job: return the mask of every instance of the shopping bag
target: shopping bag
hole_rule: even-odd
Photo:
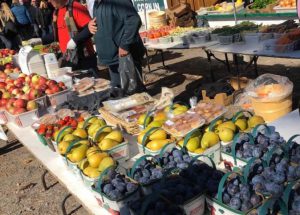
[[[138,87],[139,88],[142,82],[142,78],[139,72],[134,63],[132,56],[129,54],[123,57],[119,57],[119,66],[118,70],[120,75],[121,85],[121,89],[123,90],[124,94],[131,95],[139,91]]]

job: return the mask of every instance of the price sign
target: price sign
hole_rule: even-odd
[[[25,46],[21,48],[18,55],[19,59],[19,64],[22,71],[24,73],[28,75],[30,74],[27,63],[27,58],[29,54],[32,49],[32,47],[30,46]]]
[[[160,11],[165,10],[165,5],[164,0],[132,0],[135,7],[138,12],[143,12],[144,10],[149,11],[155,11],[153,10]]]

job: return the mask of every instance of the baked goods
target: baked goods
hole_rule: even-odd
[[[102,91],[108,88],[111,82],[105,79],[96,79],[88,77],[85,78],[81,79],[80,81],[73,86],[74,90],[80,95],[86,95],[94,93],[95,91],[97,92]]]
[[[222,105],[216,104],[211,103],[199,102],[193,110],[194,111],[198,114],[203,118],[205,119],[205,123],[207,124],[214,120],[216,118],[220,116],[226,112],[225,108]]]

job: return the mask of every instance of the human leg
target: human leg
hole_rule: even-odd
[[[119,66],[119,64],[112,64],[114,65],[109,65],[109,72],[111,81],[111,85],[112,87],[116,87],[120,88],[121,86],[120,75],[118,70]]]

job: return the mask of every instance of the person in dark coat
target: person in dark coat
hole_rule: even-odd
[[[46,36],[48,34],[52,33],[52,24],[53,10],[50,8],[49,7],[48,2],[44,1],[41,1],[38,13],[38,22],[40,23],[42,32],[42,37]]]
[[[119,63],[119,57],[123,57],[129,54],[133,57],[136,68],[142,73],[142,60],[145,53],[145,48],[139,34],[139,30],[141,26],[141,20],[131,0],[96,0],[94,4],[94,19],[89,24],[89,31],[96,36],[94,36],[98,58],[101,64],[107,65],[109,69],[112,87],[120,87],[120,76],[118,71]],[[139,83],[141,91],[146,89],[145,88],[141,80],[141,83]]]
[[[40,37],[41,28],[41,24],[39,19],[38,16],[39,12],[40,14],[39,7],[38,8],[37,4],[36,0],[31,0],[31,4],[29,6],[28,4],[27,10],[28,10],[31,17],[33,29],[34,29],[34,35],[32,36],[36,37]]]

